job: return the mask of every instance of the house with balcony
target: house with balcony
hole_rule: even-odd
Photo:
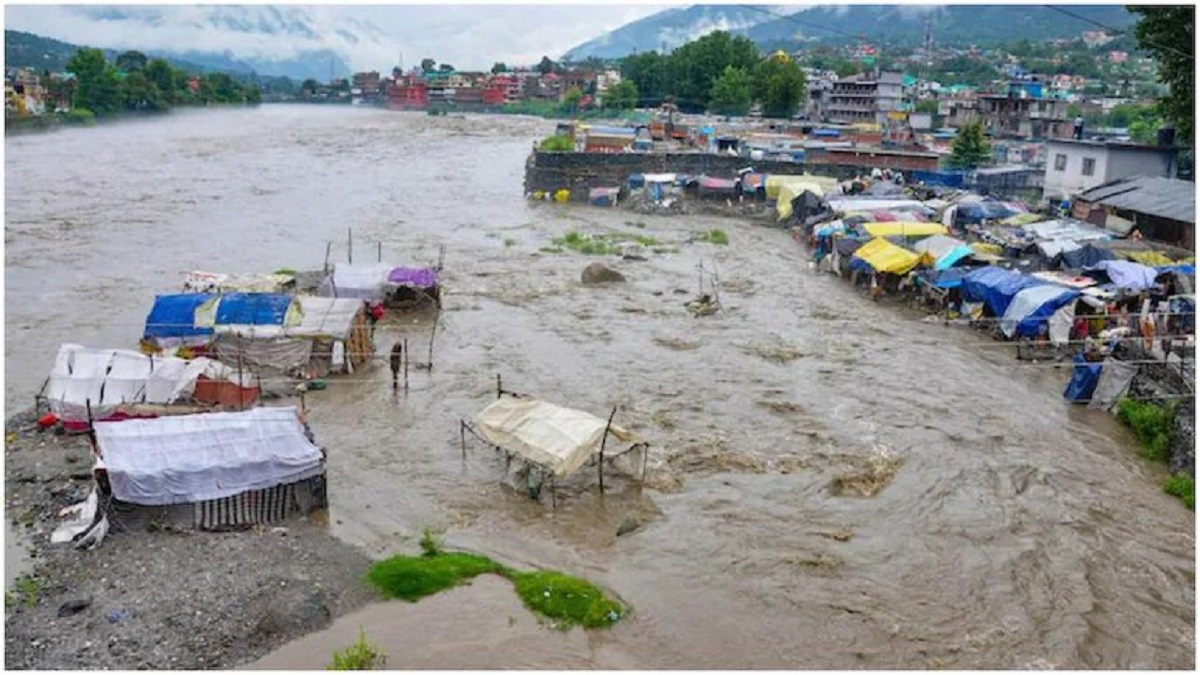
[[[863,74],[840,79],[832,83],[823,111],[824,116],[831,122],[842,123],[867,123],[884,124],[888,118],[888,113],[901,111],[903,97],[903,74],[896,72],[884,72],[877,75]]]

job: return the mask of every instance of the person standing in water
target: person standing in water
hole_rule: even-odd
[[[402,362],[404,348],[402,342],[397,340],[392,347],[390,357],[390,366],[393,382],[393,390],[398,389],[398,378]]]

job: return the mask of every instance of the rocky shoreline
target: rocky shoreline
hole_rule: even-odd
[[[39,430],[31,410],[9,418],[6,423],[6,515],[29,548],[33,570],[6,589],[5,654],[9,669],[229,669],[258,659],[282,644],[329,625],[331,621],[378,598],[361,580],[371,560],[361,551],[333,537],[318,518],[295,518],[276,526],[223,534],[162,528],[146,510],[116,516],[102,546],[90,552],[48,542],[59,521],[58,510],[84,498],[91,483],[87,438]]]

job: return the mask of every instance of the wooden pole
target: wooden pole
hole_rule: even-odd
[[[643,444],[642,453],[643,457],[642,466],[641,476],[641,480],[644,484],[646,474],[648,459],[648,444]]]
[[[380,240],[377,244],[377,262],[382,262],[382,243]]]
[[[405,338],[403,347],[404,355],[403,361],[404,371],[404,384],[405,390],[407,393],[409,386],[408,372],[409,368],[410,355],[407,338]]]
[[[237,342],[237,360],[238,376],[239,410],[244,410],[244,404],[242,384],[243,380],[243,357],[242,352],[241,337],[239,332]]]
[[[348,228],[348,263],[352,265],[352,228]]]
[[[496,374],[497,396],[498,400],[502,394],[502,387],[501,374]]]
[[[428,350],[428,357],[429,369],[432,370],[433,366],[433,353],[434,341],[436,333],[437,323],[437,317],[435,317],[432,327]]]
[[[606,425],[599,452],[598,472],[599,478],[599,488],[602,495],[604,491],[604,478],[603,474],[604,456],[604,452],[607,438],[611,425],[613,419],[617,410],[615,405],[611,412]]]
[[[460,420],[460,439],[462,455],[462,458],[465,462],[466,458],[465,433],[465,429],[466,425],[464,421]]]
[[[329,274],[329,259],[331,252],[332,241],[327,241],[327,245],[323,267],[324,274]]]

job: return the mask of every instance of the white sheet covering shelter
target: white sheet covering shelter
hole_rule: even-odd
[[[284,327],[284,335],[291,337],[324,338],[343,340],[349,338],[357,313],[364,307],[361,301],[349,298],[341,298],[306,296],[298,296],[301,315],[299,325]]]
[[[95,423],[96,442],[115,497],[124,502],[152,506],[190,503],[229,497],[243,493],[301,481],[325,473],[322,452],[307,437],[294,407],[270,407],[232,413],[214,413]]]
[[[492,403],[479,414],[476,420],[479,432],[490,443],[546,470],[556,477],[565,477],[575,472],[594,455],[599,453],[607,421],[583,411],[563,407],[539,400],[505,396]],[[642,442],[636,435],[613,424],[608,430],[613,439],[628,447]],[[610,444],[614,455],[627,448],[614,447]]]
[[[64,421],[86,421],[89,400],[95,417],[107,415],[115,406],[135,403],[170,404],[191,397],[200,374],[215,380],[237,381],[236,372],[218,362],[204,357],[189,361],[174,357],[151,357],[131,350],[95,349],[65,343],[60,348],[43,394],[51,410]],[[250,386],[249,378],[245,378],[239,385]]]
[[[336,265],[331,275],[322,283],[319,295],[326,297],[346,298],[382,301],[389,289],[388,278],[391,271],[396,265],[388,263],[355,264]]]

